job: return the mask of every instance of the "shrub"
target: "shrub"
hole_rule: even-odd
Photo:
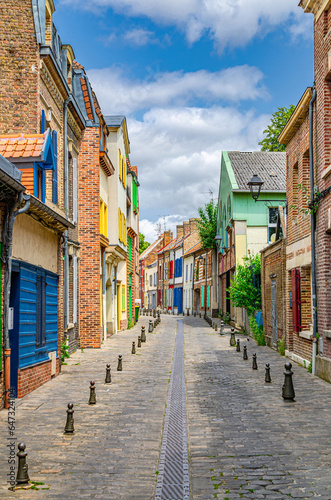
[[[257,343],[260,347],[266,345],[265,336],[263,331],[263,327],[257,324],[255,317],[251,316],[249,318],[249,322],[253,338]]]
[[[278,345],[278,351],[280,355],[284,356],[285,354],[285,338],[283,338],[277,341]]]

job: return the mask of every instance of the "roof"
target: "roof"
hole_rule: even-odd
[[[125,119],[125,116],[123,115],[109,115],[104,117],[106,122],[106,125],[109,127],[120,127]]]
[[[186,256],[196,252],[202,249],[202,243],[200,240],[199,242],[192,246],[189,250],[184,253],[184,256]]]
[[[261,151],[249,152],[229,151],[228,155],[238,186],[238,190],[250,191],[247,184],[255,173],[258,175],[264,183],[262,187],[261,191],[286,191],[286,152],[267,152]]]
[[[13,192],[21,192],[25,191],[25,186],[21,185],[22,172],[10,162],[2,156],[0,154],[0,187],[2,198],[4,197],[4,193],[12,197]]]
[[[38,158],[41,156],[44,142],[46,136],[46,132],[43,134],[22,134],[0,135],[0,154],[6,158]]]
[[[282,144],[287,145],[299,129],[301,125],[305,119],[309,111],[309,106],[313,93],[312,88],[308,87],[301,98],[278,138],[278,141]]]
[[[145,258],[162,240],[162,237],[159,238],[148,247],[144,250],[139,257],[139,260],[141,260]]]

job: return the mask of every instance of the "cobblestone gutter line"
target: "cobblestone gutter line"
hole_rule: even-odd
[[[155,500],[190,500],[189,487],[189,472],[188,459],[186,405],[184,367],[183,321],[179,320],[177,326],[177,332],[173,364],[168,396],[164,425],[163,440],[161,448],[159,464],[159,473],[157,481]]]

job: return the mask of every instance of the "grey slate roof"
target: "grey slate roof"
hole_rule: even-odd
[[[112,127],[120,127],[122,124],[125,118],[125,116],[123,115],[107,115],[109,116],[104,116],[105,120],[107,126]]]
[[[229,151],[228,154],[234,174],[235,175],[239,190],[249,190],[247,184],[255,173],[258,175],[264,183],[262,187],[261,191],[286,191],[286,152],[264,152],[259,151],[253,152],[247,152]]]

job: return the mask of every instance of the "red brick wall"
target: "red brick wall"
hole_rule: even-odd
[[[83,133],[79,158],[78,183],[79,236],[81,244],[81,256],[79,268],[80,291],[79,296],[80,326],[80,344],[81,348],[90,347],[101,347],[101,310],[100,287],[100,211],[99,192],[100,188],[99,169],[99,128],[89,127]]]
[[[1,69],[0,76],[0,133],[3,134],[26,131],[32,133],[39,132],[39,112],[38,108],[39,82],[37,70],[39,66],[39,49],[36,43],[35,32],[31,4],[31,0],[24,0],[20,2],[13,0],[0,1],[0,65]]]
[[[317,94],[316,106],[317,126],[318,136],[316,141],[318,160],[316,167],[316,177],[319,193],[331,185],[331,171],[327,176],[323,175],[331,163],[331,79],[326,79],[328,70],[328,53],[331,49],[331,11],[330,9],[315,22],[314,36],[315,40],[315,78]],[[331,258],[331,235],[326,233],[327,212],[331,205],[331,193],[320,202],[316,218],[316,234],[317,248],[316,253],[317,275],[318,327],[318,333],[323,336],[323,330],[331,330]],[[324,355],[331,357],[331,339],[323,337]]]
[[[279,239],[276,243],[269,245],[261,252],[261,283],[262,301],[263,323],[264,333],[266,337],[267,345],[273,346],[272,338],[273,334],[272,321],[272,301],[271,288],[272,280],[276,280],[277,323],[278,339],[284,338],[286,329],[286,246],[285,239]]]
[[[52,379],[51,372],[51,361],[44,361],[46,362],[29,367],[23,368],[18,371],[18,398],[20,398],[31,392],[40,386]],[[57,358],[56,363],[56,376],[59,372],[59,358]]]

